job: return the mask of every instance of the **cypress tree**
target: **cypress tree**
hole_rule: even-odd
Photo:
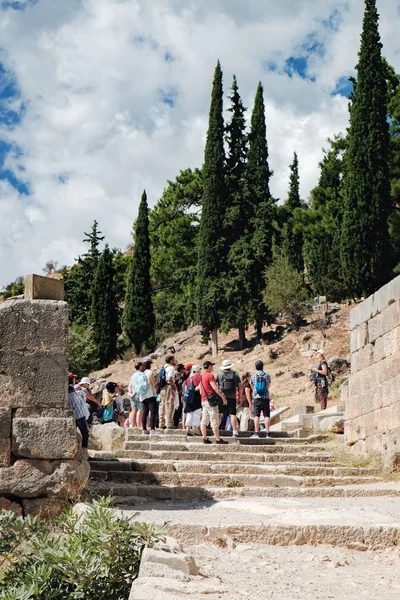
[[[246,183],[252,206],[251,215],[253,262],[252,267],[252,295],[255,305],[255,318],[258,338],[262,338],[262,327],[265,319],[266,309],[263,298],[263,292],[265,285],[265,271],[272,259],[273,232],[276,209],[275,202],[270,193],[269,182],[272,173],[269,168],[268,157],[268,147],[266,137],[266,129],[265,108],[263,96],[263,87],[260,81],[257,89],[254,106],[251,118],[251,129],[249,139],[248,159]]]
[[[251,244],[252,236],[252,202],[245,183],[247,160],[248,139],[246,133],[246,121],[245,116],[246,110],[239,94],[236,77],[233,76],[232,93],[230,97],[231,106],[228,110],[232,114],[230,122],[226,128],[226,139],[228,150],[226,166],[226,186],[228,202],[225,218],[225,226],[227,245],[229,249],[227,261],[229,284],[226,288],[226,307],[222,327],[225,331],[236,326],[239,330],[240,347],[245,346],[245,329],[250,321],[254,319],[252,296],[252,268],[253,256]]]
[[[142,196],[137,219],[134,228],[134,241],[133,254],[128,272],[127,288],[122,323],[124,331],[129,341],[133,346],[138,355],[144,350],[152,350],[155,342],[155,319],[152,300],[152,293],[150,275],[151,260],[150,253],[149,221],[147,199],[145,190]]]
[[[209,124],[205,152],[203,172],[204,190],[202,202],[202,211],[199,232],[198,277],[198,320],[202,324],[204,336],[208,338],[208,334],[212,331],[213,353],[217,351],[217,330],[220,325],[223,306],[224,287],[221,275],[224,271],[226,258],[226,252],[223,234],[223,228],[226,205],[224,176],[225,171],[222,70],[218,60],[214,76],[209,117]]]
[[[93,335],[93,340],[97,349],[97,353],[101,368],[107,367],[114,358],[115,358],[118,332],[118,306],[115,282],[115,271],[113,263],[113,254],[106,243],[104,251],[100,256],[93,281],[92,290],[91,320]]]
[[[344,209],[341,240],[341,262],[346,283],[354,296],[373,292],[387,280],[391,263],[387,258],[390,243],[388,229],[388,219],[391,209],[389,170],[389,125],[387,121],[387,70],[381,55],[382,46],[378,28],[378,16],[375,0],[365,0],[365,11],[357,71],[357,79],[350,110],[350,125],[348,135],[348,149],[346,155],[344,188],[345,192]]]
[[[292,268],[302,273],[304,270],[304,264],[302,252],[303,248],[303,241],[302,234],[295,230],[295,221],[294,217],[296,209],[300,208],[302,204],[300,197],[299,178],[299,163],[297,154],[295,151],[293,162],[290,166],[290,177],[288,198],[284,206],[287,220],[284,227],[283,240],[283,249]]]
[[[334,140],[330,140],[331,148],[325,155],[320,165],[320,175],[318,186],[312,189],[310,210],[300,212],[304,243],[304,255],[307,266],[307,274],[315,294],[327,296],[329,300],[340,301],[345,297],[346,293],[341,269],[340,254],[340,240],[343,209],[342,183],[343,167],[343,160],[342,156],[346,142],[342,137],[338,136]]]

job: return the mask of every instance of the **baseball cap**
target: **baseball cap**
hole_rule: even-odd
[[[184,369],[187,371],[190,371],[192,369],[193,365],[193,363],[189,362],[184,365]]]
[[[72,373],[73,372],[68,372],[68,377],[71,378],[77,377],[77,375]]]
[[[209,366],[213,366],[216,364],[211,361],[205,361],[203,365],[204,370],[205,369],[209,368]]]

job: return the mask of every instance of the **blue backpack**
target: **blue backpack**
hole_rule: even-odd
[[[192,378],[190,378],[190,382],[188,386],[186,387],[184,395],[184,402],[188,404],[192,404],[194,402],[195,398],[195,387],[193,383]]]
[[[264,375],[258,375],[256,381],[255,387],[255,391],[258,395],[265,396],[267,393],[267,385],[266,380]]]

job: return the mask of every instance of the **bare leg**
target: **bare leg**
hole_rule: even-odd
[[[258,417],[254,417],[254,424],[255,432],[258,433],[259,433],[260,429],[260,418]]]
[[[201,427],[201,431],[203,438],[203,439],[207,439],[207,426],[202,424]]]
[[[270,425],[270,418],[266,417],[265,416],[264,422],[265,420],[265,429],[267,434],[269,433]]]
[[[230,416],[232,427],[234,431],[238,431],[238,421],[236,416],[234,415],[230,415]]]
[[[129,413],[130,428],[131,427],[136,427],[136,423],[137,419],[136,420],[137,414],[137,410],[134,410]]]
[[[143,412],[144,411],[140,410],[138,411],[137,412],[136,423],[136,427],[141,428],[142,426],[142,416]]]
[[[218,441],[221,439],[220,436],[219,428],[218,427],[214,427],[216,428],[213,428],[213,432],[217,442]]]

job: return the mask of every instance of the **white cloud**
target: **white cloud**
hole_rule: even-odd
[[[361,28],[363,3],[340,0],[280,0],[125,0],[39,0],[20,11],[4,10],[0,13],[1,62],[17,77],[26,114],[13,131],[0,126],[0,138],[21,147],[22,155],[9,154],[6,165],[30,186],[31,196],[21,196],[6,181],[0,185],[0,212],[2,219],[0,286],[21,274],[39,271],[50,257],[61,264],[70,263],[82,250],[83,233],[96,217],[111,246],[126,247],[143,188],[147,189],[150,205],[157,201],[167,180],[173,178],[181,168],[201,166],[213,71],[218,57],[222,63],[226,96],[235,72],[245,104],[251,109],[258,80],[264,82],[271,168],[276,172],[270,186],[275,195],[285,199],[288,183],[288,166],[296,149],[300,155],[302,197],[306,197],[318,179],[318,165],[326,138],[345,129],[348,116],[346,99],[332,96],[337,80],[354,72]],[[392,0],[379,0],[385,55],[400,70],[400,45],[395,29],[399,11]],[[314,41],[323,46],[324,53],[317,52],[309,59],[309,73],[316,81],[305,80],[295,74],[290,78],[283,70],[286,58],[302,56]],[[162,102],[162,94],[175,94],[175,108]],[[264,69],[267,62],[276,64],[275,72]]]

